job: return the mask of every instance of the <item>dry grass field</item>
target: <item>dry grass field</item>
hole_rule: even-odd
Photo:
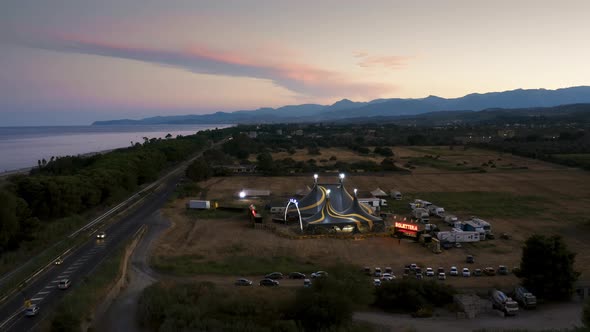
[[[590,173],[523,158],[481,150],[451,151],[447,149],[440,153],[441,157],[474,162],[494,158],[518,165],[526,165],[529,169],[515,170],[495,170],[483,173],[439,172],[417,170],[410,175],[390,173],[371,175],[348,174],[345,183],[348,189],[371,190],[379,187],[386,191],[396,188],[406,196],[404,201],[390,202],[395,214],[404,215],[409,213],[407,203],[410,198],[419,197],[443,202],[448,212],[463,218],[473,215],[481,216],[492,224],[494,234],[509,233],[513,239],[507,240],[498,238],[445,251],[437,255],[414,242],[385,237],[360,240],[322,239],[289,240],[267,231],[250,228],[245,215],[220,215],[211,217],[187,213],[184,207],[186,199],[173,201],[163,212],[174,224],[159,241],[155,250],[154,261],[157,267],[165,266],[181,274],[256,275],[277,270],[287,274],[292,269],[310,272],[316,269],[326,269],[337,262],[361,266],[393,267],[395,275],[401,275],[404,264],[417,263],[423,266],[448,268],[453,265],[463,268],[466,254],[475,254],[476,262],[470,269],[503,264],[510,267],[519,265],[522,242],[533,233],[563,235],[570,248],[577,253],[576,268],[582,272],[581,280],[590,280],[590,219],[585,212],[590,204]],[[198,184],[205,189],[207,199],[231,202],[233,194],[243,188],[269,189],[275,197],[289,197],[298,190],[312,184],[312,176],[275,177],[239,176],[223,178],[213,178]],[[454,277],[450,282],[463,287],[510,285],[517,280],[511,275],[463,279]],[[396,158],[428,154],[415,148],[395,148]],[[337,182],[336,174],[320,174],[320,182]]]

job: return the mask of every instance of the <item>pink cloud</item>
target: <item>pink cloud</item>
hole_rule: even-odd
[[[324,98],[331,97],[374,98],[395,90],[394,86],[387,84],[372,82],[362,82],[337,72],[311,65],[293,62],[291,57],[284,57],[283,54],[293,54],[294,52],[278,44],[268,45],[261,48],[254,48],[258,52],[255,56],[246,52],[234,52],[211,49],[205,45],[192,45],[183,49],[174,50],[114,43],[70,34],[59,34],[52,37],[30,41],[28,46],[52,50],[67,53],[87,54],[140,61],[165,66],[177,67],[194,73],[254,78],[272,81],[275,85],[280,86],[303,96]]]
[[[404,56],[371,56],[366,52],[361,51],[357,51],[352,53],[355,58],[360,58],[360,60],[357,64],[361,67],[366,68],[383,67],[389,69],[400,69],[406,66],[408,61],[412,59],[412,57]]]

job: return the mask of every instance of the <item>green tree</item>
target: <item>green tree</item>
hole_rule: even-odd
[[[269,152],[265,152],[260,154],[257,156],[257,169],[263,173],[268,175],[273,173],[274,165],[272,156]]]
[[[560,236],[553,236],[549,237],[541,235],[533,235],[527,239],[523,248],[520,269],[520,276],[525,287],[535,293],[538,297],[550,300],[568,300],[573,293],[574,289],[574,285],[579,276],[578,272],[574,271],[574,262],[576,254],[572,252],[568,249],[566,244]]]
[[[17,213],[18,198],[6,191],[0,191],[0,207],[0,254],[8,247],[19,231],[19,219]]]
[[[583,315],[582,320],[585,326],[590,329],[590,298],[586,300],[583,310]]]
[[[212,170],[208,163],[202,158],[198,158],[192,163],[187,167],[186,173],[187,177],[196,182],[204,180],[210,178],[212,174]]]

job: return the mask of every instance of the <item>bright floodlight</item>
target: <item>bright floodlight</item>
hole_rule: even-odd
[[[316,181],[318,178],[318,174],[314,174],[313,176]]]
[[[340,173],[339,176],[339,177],[342,181],[345,177],[345,174],[344,173]]]
[[[357,188],[353,188],[355,189],[353,190],[354,192],[355,197],[357,194]]]
[[[326,192],[329,197],[331,190],[329,189],[327,189]]]
[[[241,198],[245,198],[246,196],[246,192],[243,190],[239,192],[239,197]]]

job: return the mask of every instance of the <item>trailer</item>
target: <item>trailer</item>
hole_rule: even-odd
[[[412,211],[412,213],[413,217],[419,220],[420,222],[425,223],[429,223],[429,214],[427,210],[423,208],[417,208]]]
[[[454,222],[458,222],[458,218],[454,215],[445,215],[444,219],[443,219],[446,224],[450,226],[452,226],[456,223]]]
[[[476,224],[482,227],[484,230],[486,234],[491,234],[492,232],[491,224],[488,222],[482,219],[472,216],[470,220],[471,221],[475,224]]]
[[[436,216],[442,218],[444,218],[445,214],[445,212],[444,208],[435,205],[431,205],[428,207],[428,211],[431,216]]]
[[[453,231],[448,231],[438,232],[436,235],[439,241],[444,242],[455,242],[453,243],[462,242],[476,242],[480,241],[480,234],[477,232],[467,232],[460,230],[453,229]]]
[[[375,210],[378,208],[387,206],[387,200],[379,198],[373,197],[371,198],[358,198],[358,201],[361,203],[367,204]]]
[[[486,232],[483,227],[479,224],[472,221],[473,220],[469,220],[464,222],[463,221],[461,229],[465,231],[479,232],[481,240],[484,240],[486,236]]]
[[[187,208],[192,209],[210,209],[211,207],[210,201],[206,200],[189,200],[189,202],[187,204]]]

